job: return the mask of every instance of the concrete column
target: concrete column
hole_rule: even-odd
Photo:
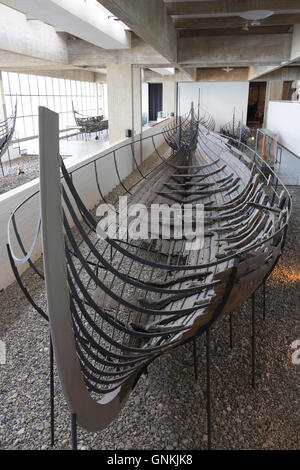
[[[110,143],[124,139],[126,129],[131,129],[133,138],[135,134],[141,133],[142,119],[141,78],[141,72],[140,68],[129,64],[123,65],[112,64],[107,66],[108,107]]]
[[[265,106],[264,118],[264,122],[263,126],[265,127],[267,120],[267,116],[269,104],[270,101],[275,101],[282,100],[283,86],[283,81],[281,80],[269,80],[267,83],[266,91]]]
[[[7,118],[7,114],[5,100],[3,84],[2,73],[0,70],[0,121],[2,121],[6,119]]]
[[[133,123],[132,127],[133,131],[133,135],[141,134],[142,130],[142,69],[138,66],[133,66],[132,71],[132,95],[133,117]]]
[[[171,80],[164,80],[163,83],[163,109],[164,115],[169,116],[171,112],[172,113],[176,114],[177,102],[176,104],[177,98],[177,84],[174,78]]]

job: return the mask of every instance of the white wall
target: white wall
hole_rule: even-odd
[[[192,82],[190,83],[180,83],[178,88],[179,100],[179,106],[178,113],[183,114],[189,111],[192,100],[197,107],[199,90],[200,88],[200,106],[212,115],[216,122],[216,130],[219,131],[222,126],[232,119],[234,107],[236,111],[236,118],[240,120],[244,112],[244,122],[246,121],[248,104],[249,88],[249,82]]]
[[[149,84],[145,82],[143,82],[142,85],[142,115],[147,114],[147,121],[148,123],[149,107]]]
[[[266,127],[270,130],[278,135],[278,141],[287,148],[300,157],[300,102],[282,101],[269,101],[268,107]]]
[[[118,147],[131,143],[131,139],[125,139],[97,153],[86,154],[82,157],[70,157],[65,162],[68,171],[73,173],[73,180],[78,192],[86,206],[91,209],[99,202],[100,198],[95,178],[94,165],[87,165],[81,168],[82,164],[88,164],[102,155],[102,159],[97,160],[97,165],[100,187],[105,196],[119,183],[112,154],[104,156]],[[10,266],[6,246],[8,240],[7,233],[7,225],[11,213],[21,202],[34,193],[39,190],[39,179],[34,180],[4,194],[0,195],[0,290],[5,288],[12,283],[15,279]],[[34,236],[35,230],[39,215],[39,193],[25,204],[16,216],[16,221],[26,252],[30,249]],[[116,151],[116,155],[120,176],[123,179],[131,173],[133,168],[131,145],[126,148]],[[154,150],[151,138],[143,141],[142,150],[139,143],[135,145],[136,162],[140,162],[140,149],[143,153],[143,159],[147,158]],[[164,127],[170,122],[167,120],[158,125],[143,132],[143,137],[149,137],[161,132]],[[163,135],[154,137],[155,143],[158,147],[165,141]],[[41,253],[40,239],[32,259],[37,259]],[[28,263],[19,267],[21,273],[28,268]],[[22,253],[15,248],[17,258],[23,258]],[[17,246],[12,236],[13,246]],[[136,135],[136,139],[141,137]]]

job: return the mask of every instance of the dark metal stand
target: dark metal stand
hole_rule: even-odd
[[[230,336],[230,348],[233,349],[233,317],[232,313],[230,313],[229,320]]]
[[[76,414],[72,413],[71,414],[71,440],[72,450],[77,450],[77,425]]]
[[[256,359],[255,355],[256,349],[256,322],[255,301],[255,293],[253,293],[252,296],[252,347],[252,386],[254,390],[256,386],[256,379],[255,374],[256,370]]]
[[[211,448],[211,393],[210,372],[210,328],[208,328],[206,332],[206,369],[207,391],[207,434],[208,436],[207,447],[209,451]]]
[[[197,339],[193,338],[193,353],[194,367],[195,381],[199,380],[198,379],[198,373],[197,356],[197,347],[196,340]]]
[[[266,318],[266,282],[264,279],[263,286],[263,320],[267,319]]]
[[[49,346],[50,354],[50,425],[51,441],[51,445],[53,448],[55,441],[55,432],[54,411],[54,361],[53,346],[51,336],[50,338],[50,342]]]

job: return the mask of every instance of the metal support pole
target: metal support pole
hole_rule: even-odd
[[[230,315],[229,320],[230,336],[230,348],[233,349],[233,317],[231,312]]]
[[[53,346],[51,336],[50,337],[50,343],[49,347],[50,351],[50,422],[51,442],[51,446],[54,447],[55,441],[55,431],[54,410],[54,361]]]
[[[256,342],[256,321],[255,302],[255,293],[253,293],[252,296],[252,386],[254,390],[256,386],[255,375],[255,368],[256,364],[255,360]]]
[[[197,347],[196,340],[197,339],[193,338],[193,351],[194,367],[195,381],[199,380],[198,379],[198,374],[197,357]]]
[[[71,413],[71,440],[72,450],[77,450],[77,426],[76,415],[75,413]]]
[[[206,369],[207,391],[207,434],[208,436],[207,447],[209,451],[211,448],[211,393],[210,372],[210,328],[208,328],[206,332]]]
[[[266,282],[264,279],[263,286],[263,320],[267,319],[266,318]]]

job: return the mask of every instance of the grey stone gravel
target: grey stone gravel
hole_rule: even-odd
[[[16,188],[30,181],[31,181],[39,176],[39,169],[38,156],[30,156],[24,155],[19,158],[11,160],[11,167],[9,162],[3,162],[4,177],[1,170],[0,183],[0,195],[6,192]],[[18,174],[18,168],[24,173]]]
[[[300,449],[300,365],[292,364],[292,342],[300,338],[299,310],[300,306],[300,239],[299,234],[300,210],[300,189],[292,189],[294,210],[284,255],[267,283],[267,317],[265,323],[261,316],[262,300],[261,292],[257,292],[257,390],[251,389],[251,301],[247,301],[233,314],[234,332],[234,350],[229,348],[229,323],[227,317],[214,327],[211,336],[213,427],[213,449]],[[196,384],[194,380],[191,344],[183,346],[157,359],[149,368],[149,375],[142,377],[117,419],[104,432],[90,433],[78,428],[78,445],[80,449],[205,449],[207,444],[206,415],[205,354],[204,341],[201,337],[197,342],[199,363],[199,378]],[[7,344],[7,365],[0,365],[1,382],[0,387],[0,449],[49,449],[49,385],[48,331],[47,325],[28,304],[16,284],[0,294],[0,338]],[[56,373],[55,387],[56,449],[70,449],[70,427],[69,414]],[[45,302],[41,284],[28,272],[23,276],[25,284],[33,289],[36,297]]]

